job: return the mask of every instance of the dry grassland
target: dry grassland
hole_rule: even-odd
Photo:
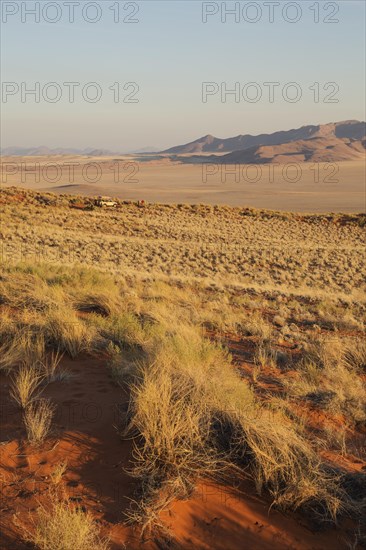
[[[68,549],[108,548],[210,548],[207,533],[197,520],[192,531],[180,524],[180,514],[172,521],[164,514],[180,500],[187,507],[201,481],[231,486],[244,482],[273,515],[277,509],[286,514],[286,540],[256,530],[256,548],[356,548],[365,543],[366,432],[365,217],[340,215],[316,217],[225,207],[121,204],[115,211],[69,209],[68,198],[12,189],[1,191],[3,260],[0,281],[0,364],[5,403],[9,414],[2,439],[2,475],[4,494],[4,531],[9,548],[22,548],[15,539],[45,550]],[[104,408],[114,395],[119,399],[118,413],[109,424],[74,424],[68,429],[57,418],[56,409],[65,405],[73,392],[92,391],[93,377],[103,376]],[[88,486],[78,501],[71,490],[102,472],[104,484],[97,500]],[[124,506],[104,494],[106,483],[117,475],[128,498]],[[226,528],[217,529],[217,549],[236,549],[234,521]],[[76,448],[93,444],[97,458],[83,451],[76,464],[71,462],[75,448],[68,446],[71,435]],[[22,492],[32,475],[38,482],[25,507],[21,505]],[[111,501],[125,529],[117,532],[108,514]],[[13,456],[27,456],[28,464],[17,470]],[[238,504],[235,523],[247,535]]]
[[[244,208],[178,205],[149,205],[142,209],[133,204],[123,204],[116,210],[79,211],[68,208],[69,197],[65,195],[60,197],[34,192],[20,193],[15,190],[3,189],[2,194],[2,220],[1,233],[4,260],[23,260],[86,265],[117,273],[137,272],[186,278],[193,277],[205,278],[218,284],[230,283],[262,290],[277,290],[298,295],[339,298],[349,301],[363,301],[365,288],[365,215],[355,216],[330,215],[326,216],[285,214]]]

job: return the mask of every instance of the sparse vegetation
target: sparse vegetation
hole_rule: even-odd
[[[277,364],[277,351],[267,344],[260,344],[257,348],[254,357],[254,362],[256,366],[262,367],[275,367]]]
[[[270,505],[336,522],[346,513],[358,523],[365,504],[345,473],[346,461],[365,460],[362,436],[366,421],[365,364],[365,318],[364,275],[360,267],[361,255],[354,261],[353,245],[360,245],[364,238],[355,220],[341,225],[323,219],[324,236],[319,230],[317,218],[267,217],[254,211],[247,217],[254,229],[242,221],[247,218],[235,210],[154,206],[145,217],[132,205],[126,205],[126,212],[65,211],[58,198],[53,206],[55,219],[66,218],[63,232],[52,237],[60,243],[78,233],[81,249],[99,224],[103,224],[96,263],[104,272],[91,268],[89,258],[78,256],[71,270],[64,262],[6,261],[1,268],[0,297],[1,370],[10,381],[10,395],[22,409],[28,441],[41,445],[50,432],[55,409],[49,397],[62,379],[74,380],[69,371],[81,357],[107,367],[110,385],[100,391],[119,391],[124,404],[115,423],[121,437],[133,440],[133,459],[127,469],[138,484],[127,517],[130,522],[139,522],[143,536],[156,529],[166,532],[162,511],[177,499],[188,499],[201,479],[230,484],[233,479],[247,478]],[[73,549],[108,548],[108,542],[101,540],[91,515],[63,500],[38,508],[29,540],[40,549]],[[229,259],[217,246],[239,215],[242,225],[234,230],[234,241],[255,239],[255,247],[240,265],[236,256]],[[302,264],[297,265],[294,253],[288,262],[280,260],[281,235],[288,234],[290,223],[295,238],[314,247]],[[116,258],[112,240],[126,215],[130,246],[125,249],[123,270],[111,260]],[[197,254],[197,240],[207,215],[217,215],[217,225],[205,236],[214,249]],[[66,461],[59,461],[48,471],[52,486],[67,491]],[[319,247],[330,241],[330,236],[343,241],[344,249],[339,254],[332,248],[319,255]],[[49,205],[42,210],[37,238],[45,238]],[[165,222],[172,248],[168,259],[162,236]],[[268,245],[279,240],[278,248],[270,257]],[[13,219],[28,213],[26,208],[12,212]],[[180,261],[189,247],[184,275]],[[307,273],[306,262],[316,263],[312,274]],[[363,483],[363,471],[358,471],[357,488]],[[18,218],[15,234],[19,239],[22,226]],[[259,250],[265,244],[268,256]],[[233,277],[225,275],[234,266]]]
[[[281,411],[266,406],[258,401],[247,383],[239,378],[233,371],[223,350],[199,338],[193,328],[184,327],[180,324],[174,333],[154,345],[152,354],[138,375],[139,382],[132,388],[132,420],[128,430],[142,435],[143,446],[135,449],[136,465],[132,473],[142,480],[145,494],[141,505],[151,511],[154,500],[159,507],[156,493],[159,488],[163,496],[187,497],[195,480],[201,475],[216,477],[230,471],[230,467],[247,464],[259,492],[266,488],[271,493],[274,503],[285,508],[311,507],[322,506],[325,514],[334,519],[342,508],[342,492],[336,481],[326,474],[308,442],[300,434],[297,429]],[[146,526],[152,518],[145,518]]]
[[[296,395],[311,402],[315,406],[327,409],[336,413],[343,413],[349,423],[358,423],[366,421],[366,389],[364,383],[359,376],[360,348],[356,348],[355,352],[350,352],[350,343],[343,343],[338,337],[327,340],[322,339],[310,347],[309,355],[297,369],[298,376],[293,380],[286,381],[288,388]]]
[[[23,191],[22,200],[15,200],[20,191],[10,188],[1,190],[6,204],[2,204],[2,240],[8,245],[3,248],[3,259],[10,262],[17,258],[34,263],[43,262],[99,267],[112,273],[127,272],[151,273],[168,276],[205,278],[218,284],[233,284],[245,289],[276,291],[313,298],[328,299],[331,290],[333,296],[352,303],[360,300],[365,289],[363,269],[365,261],[365,244],[364,229],[358,224],[363,216],[353,215],[300,215],[243,208],[230,208],[225,206],[187,205],[183,209],[173,205],[150,205],[144,210],[133,204],[120,204],[118,211],[97,210],[88,212],[69,209],[68,204],[70,197],[42,194],[54,202],[54,206],[40,205],[39,200],[40,192]],[[114,311],[116,304],[113,298],[101,288],[97,294],[93,289],[94,302],[83,303],[79,296],[74,297],[79,309],[94,308],[106,312]],[[45,302],[42,289],[35,298],[41,304]],[[32,221],[37,218],[36,227]]]
[[[55,466],[51,474],[51,478],[52,482],[56,486],[60,484],[63,478],[63,477],[67,470],[67,462],[60,462],[55,465]]]

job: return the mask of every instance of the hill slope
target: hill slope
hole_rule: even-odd
[[[213,157],[217,163],[230,164],[250,164],[302,162],[338,162],[352,160],[362,159],[365,153],[364,148],[364,141],[358,140],[342,139],[331,136],[325,137],[316,137],[305,140],[300,140],[278,145],[253,147],[245,150],[237,151],[222,156],[212,156],[208,157],[211,162]],[[207,156],[202,159],[207,160]]]
[[[173,147],[162,152],[164,153],[175,154],[188,154],[214,152],[229,152],[247,149],[253,147],[274,145],[278,145],[295,141],[328,136],[361,140],[365,137],[366,133],[365,128],[365,122],[355,121],[343,121],[343,122],[324,124],[326,125],[308,125],[297,129],[293,129],[285,131],[280,131],[270,134],[262,134],[255,136],[248,134],[225,139],[217,138],[211,135],[207,135],[189,143]]]

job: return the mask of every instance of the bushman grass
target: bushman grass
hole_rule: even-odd
[[[41,391],[41,385],[44,380],[44,376],[38,368],[36,367],[22,365],[18,370],[14,376],[12,377],[10,394],[22,409],[26,409],[34,399],[38,397]]]
[[[24,422],[29,442],[36,444],[42,443],[47,436],[50,430],[55,408],[48,399],[38,399],[29,404],[25,410],[24,415]]]
[[[234,372],[227,355],[220,347],[201,337],[193,326],[177,325],[168,331],[163,339],[150,343],[147,361],[138,368],[131,396],[132,417],[129,430],[142,436],[134,451],[136,463],[132,473],[141,480],[145,495],[142,500],[142,508],[152,513],[151,498],[160,488],[163,499],[168,493],[178,497],[187,497],[187,491],[200,475],[214,478],[237,466],[249,468],[259,492],[265,488],[271,493],[274,503],[284,508],[306,507],[315,509],[321,507],[325,516],[335,519],[342,508],[342,491],[333,477],[328,475],[310,445],[281,411],[274,411],[259,403],[249,385]],[[143,519],[145,526],[151,523],[151,517]]]
[[[79,508],[74,506],[64,499],[60,499],[55,496],[51,496],[51,501],[47,507],[43,505],[38,508],[34,521],[34,528],[31,530],[23,528],[25,540],[33,545],[40,550],[108,550],[110,547],[108,541],[100,537],[98,527],[90,514],[85,512]]]

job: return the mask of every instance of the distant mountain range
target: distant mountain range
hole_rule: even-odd
[[[30,148],[14,146],[1,149],[0,152],[2,156],[25,156],[70,155],[95,156],[116,156],[124,154],[142,154],[148,152],[156,152],[159,150],[152,147],[147,147],[140,149],[122,153],[106,149],[84,148],[86,149],[68,148],[50,148],[46,146],[41,146]]]
[[[211,162],[233,164],[259,164],[275,162],[331,162],[362,159],[365,155],[366,139],[366,123],[355,120],[351,120],[321,125],[309,125],[294,129],[255,136],[248,134],[223,139],[208,135],[189,143],[173,147],[156,154],[154,148],[146,148],[130,152],[130,154],[148,155],[148,153],[155,153],[154,159],[169,155],[172,160],[185,163],[194,163]],[[109,156],[125,154],[103,149],[50,148],[42,146],[34,148],[8,147],[1,151],[1,155],[19,155],[24,156],[47,155],[63,155],[67,154],[93,156]]]
[[[361,159],[365,156],[365,140],[351,140],[347,138],[342,139],[333,137],[320,137],[304,140],[299,140],[284,144],[271,146],[262,146],[250,148],[242,151],[236,151],[220,157],[218,162],[233,164],[262,164],[266,163],[317,162],[336,162]]]
[[[297,129],[293,129],[285,131],[279,131],[269,134],[262,134],[255,136],[248,134],[225,139],[217,138],[211,135],[207,135],[192,142],[170,148],[161,152],[171,154],[184,154],[205,153],[209,152],[216,153],[230,152],[244,150],[253,147],[265,145],[279,145],[295,141],[328,136],[334,136],[339,138],[360,139],[365,138],[365,122],[353,121],[347,121],[322,125],[308,125]]]
[[[255,136],[247,135],[241,135],[226,139],[220,139],[209,135],[184,145],[173,147],[161,153],[172,155],[174,160],[186,163],[208,163],[212,162],[226,164],[254,164],[298,162],[332,162],[363,159],[365,155],[366,139],[366,122],[354,121],[343,121],[343,122],[306,126],[296,129]],[[206,155],[211,152],[216,154]]]

